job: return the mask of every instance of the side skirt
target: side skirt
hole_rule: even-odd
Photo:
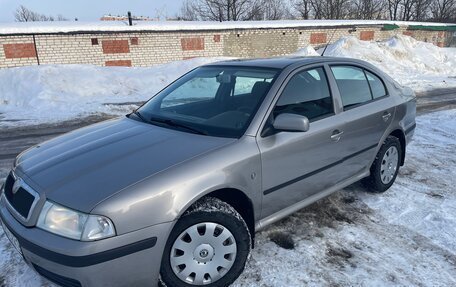
[[[369,176],[370,172],[368,168],[367,170],[362,172],[339,183],[327,189],[317,193],[307,198],[288,207],[266,217],[257,222],[255,226],[255,232],[261,231],[266,227],[276,222],[309,205],[321,199],[330,195],[335,192],[344,188],[351,184],[355,183],[365,177]]]

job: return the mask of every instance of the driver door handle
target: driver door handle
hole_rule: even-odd
[[[336,142],[338,142],[340,139],[343,133],[343,131],[338,130],[334,130],[332,133],[331,138],[330,136],[331,140],[332,140]]]

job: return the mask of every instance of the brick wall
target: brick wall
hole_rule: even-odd
[[[398,34],[408,35],[422,41],[430,42],[439,46],[447,46],[454,38],[453,32],[420,30],[410,30],[405,25],[393,30],[384,30],[382,25],[364,25],[356,28],[347,26],[331,27],[306,27],[284,28],[254,29],[242,29],[178,31],[104,32],[65,33],[25,35],[0,35],[0,68],[42,64],[91,64],[103,66],[147,66],[196,57],[205,57],[226,56],[246,58],[278,56],[292,53],[300,48],[311,45],[317,48],[322,46],[328,41],[334,42],[342,36],[353,35],[363,40],[382,40]]]

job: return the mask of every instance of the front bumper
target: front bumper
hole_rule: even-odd
[[[173,222],[159,224],[129,233],[98,241],[90,242],[83,242],[65,238],[50,233],[37,228],[28,228],[20,224],[10,213],[7,209],[4,202],[0,200],[0,218],[5,226],[10,230],[20,243],[25,261],[41,275],[56,283],[65,286],[157,286],[161,259],[167,236],[172,228]]]

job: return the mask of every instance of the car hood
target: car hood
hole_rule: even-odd
[[[18,157],[15,168],[18,175],[22,175],[26,181],[40,193],[44,193],[48,199],[68,207],[85,212],[90,212],[97,204],[123,189],[161,171],[234,141],[235,139],[212,137],[188,133],[147,124],[126,118],[104,122],[71,132],[36,146],[25,152]]]

